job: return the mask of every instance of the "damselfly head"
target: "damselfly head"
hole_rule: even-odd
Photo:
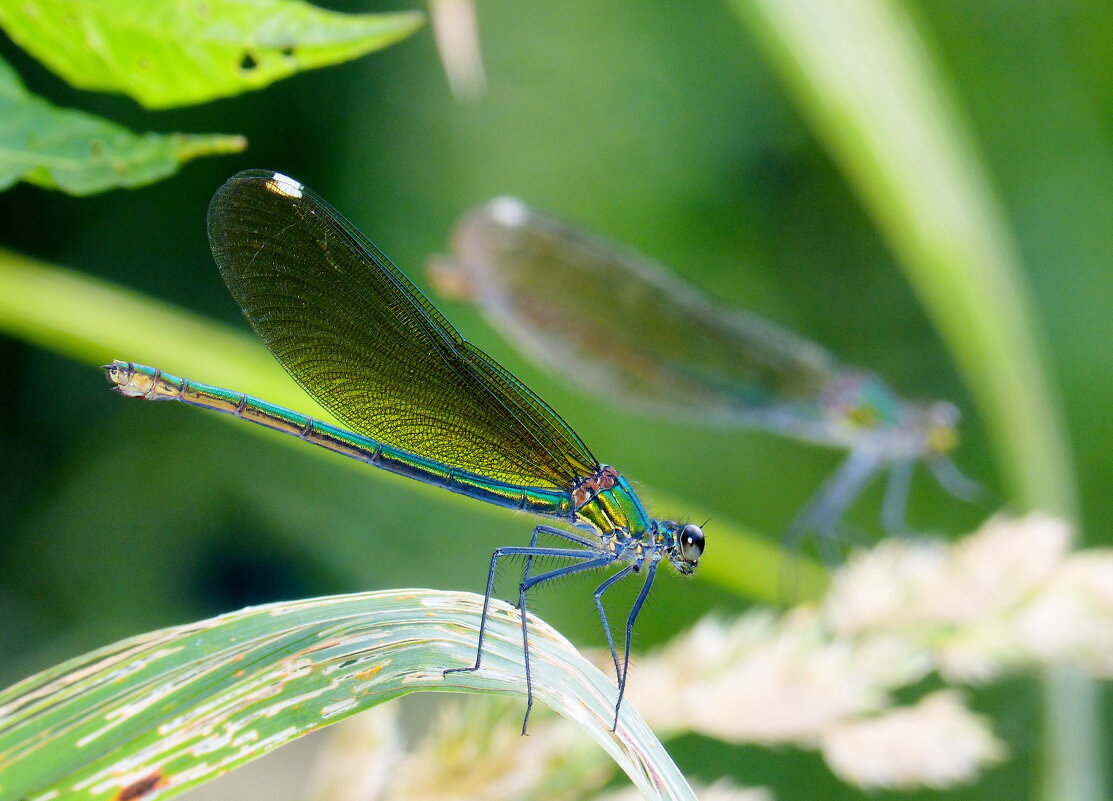
[[[675,544],[669,553],[670,560],[676,569],[683,574],[688,575],[694,573],[705,548],[705,537],[701,527],[692,523],[688,523],[675,532]]]
[[[944,401],[935,401],[925,409],[925,424],[924,431],[926,450],[928,457],[936,457],[948,454],[958,445],[959,437],[957,428],[961,415],[959,409],[951,403]]]

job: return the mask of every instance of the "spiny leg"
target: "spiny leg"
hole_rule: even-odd
[[[516,555],[539,556],[552,556],[563,558],[586,560],[593,558],[596,552],[586,552],[577,550],[529,547],[503,547],[495,550],[492,555],[488,576],[481,616],[481,622],[478,638],[476,662],[472,667],[447,669],[443,671],[444,675],[456,672],[474,672],[480,669],[490,601],[496,576],[498,560],[503,557]]]
[[[532,684],[529,651],[527,617],[526,595],[529,589],[540,584],[560,577],[606,566],[614,561],[614,555],[609,553],[580,563],[558,568],[522,581],[519,593],[519,605],[523,643],[524,662],[527,688],[527,707],[522,726],[522,734],[525,736],[533,701]],[[535,551],[552,550],[557,549],[534,549]],[[538,555],[554,555],[551,553],[539,553]]]
[[[543,533],[559,537],[593,550],[598,549],[598,541],[558,528],[546,525],[538,525],[533,530],[529,548],[536,547],[538,536]],[[531,572],[533,556],[529,556],[526,560],[525,569],[523,575],[523,581],[529,580]]]
[[[616,682],[622,673],[608,620],[600,597],[612,586],[620,580],[628,575],[634,570],[634,566],[630,565],[607,579],[598,586],[594,593],[594,599],[611,653],[615,668]]]
[[[535,538],[538,533],[543,533],[553,535],[593,550],[597,550],[599,546],[599,538],[587,537],[581,534],[556,527],[545,525],[539,525],[535,527],[534,534]]]
[[[644,584],[629,614],[626,627],[623,665],[618,687],[618,696],[615,709],[615,716],[612,728],[612,732],[617,729],[618,718],[626,684],[630,657],[632,633],[637,617],[651,589],[659,563],[657,558],[650,562]]]
[[[907,535],[909,531],[906,521],[907,502],[910,490],[911,480],[915,465],[913,460],[906,459],[894,463],[890,472],[882,505],[882,521],[883,527],[888,534],[898,536]]]

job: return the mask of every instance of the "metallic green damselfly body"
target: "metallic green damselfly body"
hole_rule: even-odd
[[[431,260],[430,276],[444,296],[473,301],[508,340],[538,362],[590,392],[612,398],[633,409],[710,424],[764,428],[788,436],[850,451],[845,461],[789,527],[792,537],[811,531],[832,534],[847,507],[876,474],[891,470],[882,514],[887,529],[901,532],[912,469],[918,461],[926,464],[947,491],[964,498],[976,497],[979,488],[961,475],[948,457],[957,443],[958,410],[947,401],[913,402],[900,398],[880,377],[867,370],[844,365],[819,345],[751,313],[713,301],[653,260],[541,213],[512,198],[498,198],[463,216],[453,235],[451,257]]]
[[[629,483],[615,468],[599,463],[575,433],[547,404],[487,355],[467,342],[417,289],[367,238],[317,195],[287,175],[253,169],[233,176],[218,190],[209,207],[208,230],[213,253],[227,286],[257,334],[292,377],[347,428],[335,426],[241,393],[174,376],[156,368],[117,360],[104,368],[120,394],[151,400],[173,400],[239,417],[377,467],[503,507],[548,517],[562,525],[536,525],[529,546],[498,548],[491,556],[475,664],[445,672],[480,670],[487,617],[498,561],[510,555],[526,558],[518,592],[527,690],[524,732],[532,702],[526,600],[529,589],[559,577],[595,569],[618,568],[594,590],[594,600],[609,645],[618,680],[615,727],[625,689],[632,629],[663,560],[683,574],[693,574],[705,547],[700,526],[651,518]],[[623,656],[620,660],[601,601],[605,591],[632,573],[643,575],[642,587],[626,619]],[[533,558],[551,557],[567,564],[533,575]],[[572,547],[538,546],[541,534],[560,539]]]

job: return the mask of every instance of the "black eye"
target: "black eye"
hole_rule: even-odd
[[[694,524],[686,524],[679,534],[679,545],[681,558],[689,562],[697,562],[703,553],[705,545],[705,538],[701,528]]]

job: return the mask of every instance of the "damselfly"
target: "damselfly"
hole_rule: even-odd
[[[891,472],[881,514],[887,530],[903,532],[906,501],[914,465],[922,460],[949,493],[972,500],[981,488],[960,473],[948,456],[957,444],[958,409],[947,401],[905,402],[874,372],[843,365],[824,348],[752,313],[713,301],[655,261],[541,213],[512,198],[499,198],[475,209],[459,222],[452,238],[453,256],[430,260],[430,278],[445,297],[472,300],[503,335],[532,358],[589,391],[615,399],[626,406],[670,417],[723,425],[758,427],[815,443],[846,449],[849,455],[788,528],[792,538],[810,531],[831,535],[846,510],[874,476],[888,468]]]
[[[615,468],[599,463],[578,436],[546,403],[490,357],[464,339],[395,266],[371,242],[320,197],[291,178],[269,171],[251,170],[234,175],[217,192],[209,207],[208,230],[213,254],[230,291],[259,337],[302,388],[351,430],[346,430],[240,393],[174,376],[152,367],[117,360],[104,368],[120,394],[152,400],[175,400],[240,417],[375,466],[496,505],[551,518],[565,526],[537,525],[528,546],[498,548],[491,557],[474,665],[445,672],[480,670],[488,611],[499,560],[509,556],[525,557],[525,571],[518,590],[527,688],[525,727],[532,704],[526,600],[530,588],[560,577],[600,568],[619,568],[594,589],[594,600],[609,646],[618,681],[615,727],[625,687],[633,627],[663,559],[683,574],[693,574],[706,544],[700,526],[651,518],[626,479]],[[601,599],[610,588],[630,574],[643,574],[643,583],[626,619],[623,658],[619,658]],[[530,571],[535,557],[565,560],[568,564],[535,575]],[[538,546],[541,534],[563,539],[570,547]]]

